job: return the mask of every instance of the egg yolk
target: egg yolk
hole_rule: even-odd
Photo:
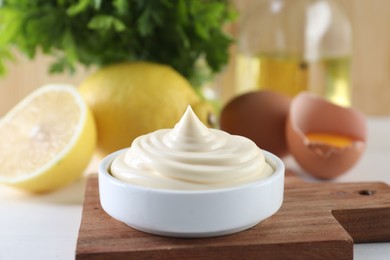
[[[330,145],[331,146],[339,148],[343,148],[351,145],[354,141],[354,140],[348,137],[340,135],[335,134],[321,133],[307,133],[306,136],[310,142],[318,142]]]

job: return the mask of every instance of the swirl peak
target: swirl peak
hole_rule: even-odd
[[[180,120],[175,126],[172,132],[177,138],[182,139],[180,138],[193,137],[201,137],[206,136],[210,134],[209,131],[208,127],[203,124],[193,111],[190,105],[189,105]]]

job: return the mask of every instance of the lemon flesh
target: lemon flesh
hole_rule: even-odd
[[[166,65],[148,62],[126,62],[105,67],[85,79],[79,87],[79,90],[93,112],[97,124],[98,140],[98,150],[102,156],[123,148],[129,147],[134,139],[139,136],[163,128],[171,128],[178,122],[188,105],[195,107],[194,111],[203,122],[207,124],[208,112],[212,113],[212,107],[204,103],[187,80],[172,68]]]
[[[11,110],[0,122],[0,182],[24,189],[33,192],[43,192],[53,190],[69,184],[79,178],[88,164],[93,154],[96,144],[96,130],[92,114],[75,87],[68,85],[48,85],[38,89],[29,95]]]

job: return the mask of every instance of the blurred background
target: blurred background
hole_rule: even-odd
[[[390,115],[390,31],[388,27],[390,23],[390,0],[338,0],[345,9],[350,18],[353,29],[352,72],[352,96],[352,107],[356,108],[369,116],[383,116]],[[7,76],[0,78],[0,117],[4,114],[21,99],[34,89],[44,84],[52,82],[64,82],[78,85],[93,69],[88,71],[80,67],[74,75],[65,74],[59,75],[49,75],[47,71],[51,58],[39,55],[35,60],[31,61],[21,55],[17,55],[17,62],[9,64]],[[221,97],[224,103],[231,98],[234,93],[235,75],[234,71],[236,63],[236,48],[232,45],[230,63],[216,79],[217,84],[221,89]],[[235,0],[239,12],[245,12],[246,8],[251,5],[251,0]],[[236,29],[234,25],[230,30],[234,34]]]

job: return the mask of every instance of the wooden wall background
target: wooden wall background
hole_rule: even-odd
[[[374,116],[390,115],[390,0],[338,0],[344,5],[351,19],[354,30],[354,44],[352,70],[352,84],[353,94],[352,98],[353,106],[367,115]],[[47,70],[50,58],[39,55],[35,60],[30,61],[22,56],[18,55],[18,61],[14,64],[10,64],[6,77],[0,79],[0,116],[4,115],[8,110],[27,94],[37,87],[47,83],[56,82],[79,84],[83,78],[91,72],[81,69],[74,75],[64,75],[56,76],[48,75]],[[231,83],[235,81],[231,79],[234,65],[234,58],[221,76],[219,81],[224,87],[223,94],[226,100],[230,93],[232,88]],[[235,0],[241,3],[252,0]]]

